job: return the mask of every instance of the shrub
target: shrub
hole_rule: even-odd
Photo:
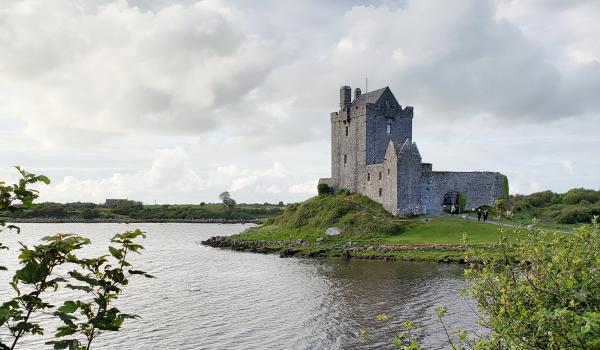
[[[503,176],[502,181],[502,196],[504,199],[508,199],[509,195],[509,185],[508,178],[505,176]]]
[[[523,198],[524,202],[525,202],[534,207],[540,207],[547,206],[551,204],[555,194],[551,191],[545,191],[541,192],[533,193]]]
[[[550,232],[536,229],[524,231],[515,228],[516,241],[509,241],[504,228],[500,227],[499,254],[488,251],[467,253],[466,259],[474,261],[464,273],[471,286],[465,293],[477,301],[480,318],[478,323],[489,330],[481,334],[472,334],[460,329],[450,333],[443,319],[447,314],[447,308],[436,307],[437,321],[442,324],[450,349],[501,350],[532,349],[600,349],[600,282],[598,275],[600,264],[597,253],[600,249],[600,227],[597,222],[598,218],[594,217],[591,225],[583,225],[572,233]],[[416,325],[409,321],[404,324],[405,331],[394,340],[394,344],[403,349],[424,349],[409,331]],[[469,259],[474,255],[476,259]]]
[[[563,202],[566,204],[579,204],[581,201],[586,200],[593,203],[600,201],[600,191],[596,191],[591,189],[575,188],[570,190],[564,195]]]
[[[553,233],[539,230],[519,232],[517,242],[512,244],[503,239],[500,243],[504,252],[503,257],[486,259],[484,265],[472,266],[466,273],[471,283],[471,294],[477,301],[480,309],[485,316],[485,324],[491,331],[477,346],[482,349],[600,349],[600,312],[600,282],[597,277],[597,272],[600,268],[600,261],[596,255],[600,247],[600,230],[594,217],[592,226],[587,225],[580,228],[573,234]],[[515,260],[519,263],[516,267],[511,263]],[[501,237],[506,237],[501,230]]]
[[[318,195],[327,195],[331,193],[331,189],[328,184],[322,183],[321,183],[317,185]]]
[[[340,190],[336,193],[341,196],[346,196],[351,194],[351,193],[347,188],[346,190],[345,188]]]
[[[575,205],[571,206],[567,206],[561,210],[554,212],[554,218],[557,223],[564,224],[573,224],[589,222],[595,215],[600,215],[600,205]]]
[[[459,194],[458,199],[458,205],[461,213],[465,211],[467,203],[467,197],[463,194]]]

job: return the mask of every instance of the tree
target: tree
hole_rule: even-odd
[[[221,200],[223,204],[227,209],[232,210],[234,209],[236,205],[236,201],[233,199],[228,191],[224,191],[219,195],[219,199]]]
[[[16,271],[10,284],[16,292],[15,296],[0,304],[0,332],[3,336],[0,340],[0,350],[15,349],[22,338],[28,335],[42,335],[45,330],[34,315],[43,312],[48,314],[55,307],[43,299],[46,293],[65,287],[84,294],[78,300],[67,300],[54,314],[66,324],[57,330],[55,337],[60,338],[68,336],[73,338],[46,342],[58,349],[89,350],[93,340],[104,331],[119,331],[124,320],[136,316],[123,313],[112,305],[122,291],[122,287],[128,284],[129,276],[138,275],[153,278],[142,270],[133,270],[131,266],[125,259],[128,252],[139,252],[144,248],[133,241],[137,238],[145,238],[144,234],[138,230],[117,234],[112,241],[117,247],[109,246],[109,255],[92,258],[81,258],[76,255],[77,251],[92,242],[87,238],[72,234],[58,234],[43,238],[41,243],[31,248],[21,243],[19,261],[22,267]],[[30,185],[40,182],[48,184],[50,179],[42,175],[31,174],[17,167],[21,177],[18,184],[8,185],[0,181],[0,211],[7,210],[11,212],[35,207],[33,201],[38,198],[38,191],[30,189]],[[11,229],[20,232],[18,227],[0,220],[0,230]],[[67,276],[56,274],[60,266],[72,269]],[[70,314],[78,310],[81,316],[85,316],[85,320],[80,322],[78,317]],[[83,341],[78,340],[77,335],[82,335]],[[6,267],[0,266],[0,270],[7,271]],[[0,249],[8,248],[0,243]]]
[[[81,212],[82,218],[88,220],[94,219],[99,217],[99,212],[98,210],[94,208],[95,209],[88,208],[84,208]]]

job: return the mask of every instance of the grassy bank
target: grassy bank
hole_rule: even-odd
[[[497,225],[463,220],[459,217],[424,217],[408,218],[396,217],[385,211],[381,205],[361,195],[342,193],[334,195],[327,195],[314,197],[302,203],[289,206],[282,215],[266,221],[263,225],[233,236],[223,238],[218,241],[205,243],[213,246],[265,253],[277,253],[283,256],[343,256],[356,258],[373,259],[430,261],[448,261],[457,262],[463,260],[466,247],[463,240],[466,234],[469,247],[477,247],[493,251],[499,236]],[[340,228],[341,234],[331,236],[326,234],[326,230],[331,227]],[[513,229],[506,229],[509,239],[514,239]]]

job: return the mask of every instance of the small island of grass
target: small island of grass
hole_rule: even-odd
[[[466,248],[478,247],[493,250],[498,238],[498,225],[463,219],[458,216],[425,217],[400,217],[390,214],[379,204],[362,195],[341,191],[334,195],[319,195],[301,203],[288,206],[280,216],[265,221],[262,225],[229,237],[214,237],[204,242],[206,245],[237,250],[264,253],[276,253],[283,257],[293,256],[312,257],[343,256],[349,258],[457,262],[463,261]],[[466,234],[468,238],[466,245],[464,239]]]

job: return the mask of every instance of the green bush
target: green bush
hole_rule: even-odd
[[[528,231],[519,233],[517,242],[513,244],[501,239],[500,245],[505,253],[504,258],[491,258],[483,265],[474,265],[467,272],[467,276],[471,283],[471,295],[476,299],[485,319],[485,324],[491,332],[473,348],[478,349],[600,349],[600,281],[597,274],[600,269],[600,261],[597,257],[597,253],[600,249],[600,231],[595,218],[592,226],[583,226],[573,234],[566,234],[541,231]],[[518,266],[512,264],[516,259]]]
[[[342,196],[350,195],[351,193],[348,189],[342,188],[344,189],[340,189],[337,193],[337,195]]]
[[[502,196],[504,199],[508,199],[509,195],[509,185],[508,178],[505,176],[503,176],[502,181]]]
[[[541,207],[551,205],[552,203],[553,198],[555,194],[551,191],[545,191],[541,192],[533,193],[523,198],[524,202],[534,207]]]
[[[591,221],[595,215],[600,215],[600,205],[574,205],[572,206],[565,206],[562,210],[554,212],[554,219],[557,223],[564,224],[572,224],[583,223]]]
[[[466,195],[462,194],[459,194],[458,199],[458,204],[460,212],[465,212],[465,210],[467,206],[467,199]]]
[[[563,202],[566,204],[578,204],[582,201],[585,200],[589,202],[594,203],[600,201],[600,191],[596,191],[591,189],[576,188],[570,190],[564,195]]]
[[[328,185],[324,183],[321,183],[317,185],[318,195],[327,195],[331,193],[331,189]]]
[[[538,349],[558,350],[563,349],[600,349],[600,280],[598,274],[600,263],[597,253],[600,249],[600,229],[595,216],[591,225],[585,225],[570,233],[551,232],[536,229],[524,231],[515,228],[516,241],[509,240],[504,228],[499,228],[498,252],[484,251],[469,251],[465,258],[473,262],[464,274],[471,285],[465,294],[475,299],[478,306],[479,323],[488,331],[470,334],[460,328],[451,333],[444,321],[447,311],[445,307],[436,307],[437,321],[442,323],[449,349],[497,350]],[[398,348],[419,350],[423,349],[418,339],[411,335],[411,330],[416,328],[414,322],[406,321],[403,326],[405,331],[395,338],[394,343]]]

